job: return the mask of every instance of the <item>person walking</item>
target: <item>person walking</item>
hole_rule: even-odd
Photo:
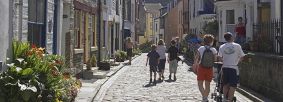
[[[157,68],[159,61],[160,56],[159,55],[156,51],[156,46],[154,43],[151,47],[151,51],[147,54],[147,58],[146,65],[146,67],[149,61],[150,71],[150,82],[148,83],[152,83],[152,72],[154,74],[154,78],[153,81],[154,79],[154,84],[156,84],[156,74]]]
[[[165,55],[166,51],[166,47],[163,40],[161,38],[158,42],[158,45],[156,50],[160,57],[159,63],[158,66],[159,80],[164,80],[164,74],[166,59],[166,53]]]
[[[222,68],[223,76],[223,81],[224,87],[223,85],[224,101],[227,102],[232,102],[234,97],[234,93],[236,88],[239,81],[239,74],[238,63],[242,60],[245,55],[240,45],[236,43],[234,43],[234,38],[232,33],[228,32],[224,34],[224,38],[228,42],[220,46],[218,55],[223,62]]]
[[[177,61],[178,57],[178,48],[176,46],[176,42],[175,40],[171,40],[171,45],[168,50],[167,53],[168,51],[168,57],[169,61],[168,59],[169,65],[169,74],[170,72],[169,76],[169,80],[172,80],[171,77],[172,74],[174,74],[174,80],[178,79],[176,77],[176,73],[178,65],[178,59]]]
[[[130,37],[128,37],[126,43],[126,45],[127,57],[129,61],[129,65],[131,65],[132,57],[133,43],[134,42],[132,42]]]
[[[217,59],[217,50],[213,47],[212,47],[214,39],[213,35],[207,34],[204,37],[204,46],[201,46],[198,50],[195,57],[195,64],[199,64],[197,70],[197,78],[199,90],[200,91],[203,98],[202,101],[204,102],[208,102],[208,97],[210,90],[210,84],[212,80],[213,74],[213,67],[214,63]]]

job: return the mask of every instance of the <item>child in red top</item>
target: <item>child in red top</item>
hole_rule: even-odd
[[[243,19],[244,18],[240,17],[238,19],[238,24],[237,24],[235,29],[236,35],[236,41],[234,42],[241,44],[239,45],[243,45],[245,43],[246,39],[246,32],[245,23],[243,23]]]

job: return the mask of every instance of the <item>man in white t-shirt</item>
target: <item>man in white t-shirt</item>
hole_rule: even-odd
[[[242,60],[245,55],[242,50],[241,46],[239,44],[235,43],[234,42],[234,38],[232,34],[233,33],[228,32],[224,34],[224,38],[228,42],[220,46],[219,51],[219,57],[222,59],[223,63],[222,69],[223,73],[223,85],[224,83],[223,89],[224,97],[225,101],[230,102],[232,102],[233,96],[234,98],[234,93],[238,83],[238,78],[239,74],[238,63]]]

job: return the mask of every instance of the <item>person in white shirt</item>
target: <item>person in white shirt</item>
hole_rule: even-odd
[[[158,43],[157,49],[156,50],[160,57],[158,66],[159,80],[164,80],[164,72],[166,60],[166,54],[165,56],[166,51],[166,47],[163,40],[161,38]]]
[[[234,38],[232,33],[228,32],[224,34],[224,38],[228,42],[220,46],[218,55],[223,62],[222,68],[223,76],[223,85],[224,83],[223,89],[224,97],[225,101],[231,102],[233,101],[234,93],[238,83],[239,74],[238,63],[242,60],[245,55],[240,45],[236,43],[234,43]]]

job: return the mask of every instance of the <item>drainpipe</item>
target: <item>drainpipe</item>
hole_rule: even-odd
[[[98,58],[97,63],[98,61],[97,65],[100,66],[101,56],[101,0],[98,0],[98,32],[97,30],[98,34]]]
[[[124,28],[125,14],[125,0],[122,0],[122,40],[121,38],[122,44],[122,50],[124,50]]]

